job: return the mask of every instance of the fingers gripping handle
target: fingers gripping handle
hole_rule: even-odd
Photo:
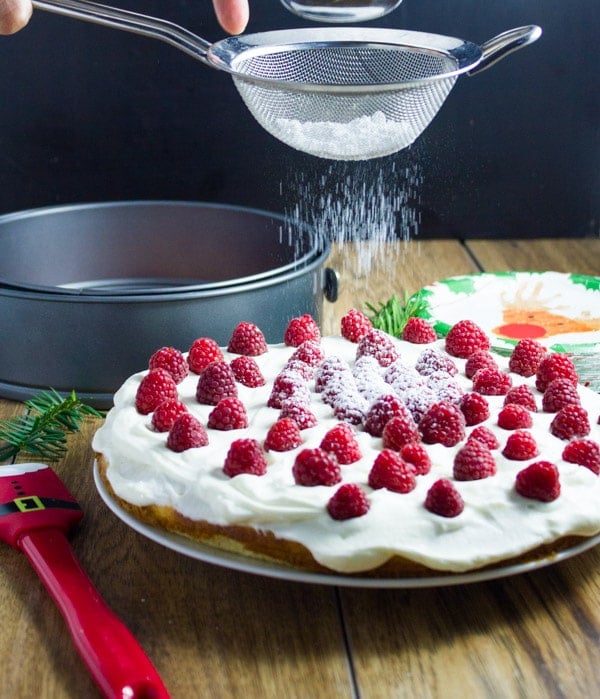
[[[156,670],[132,634],[106,604],[78,561],[63,533],[57,529],[32,530],[20,538],[19,547],[27,556],[60,610],[68,626],[78,651],[97,685],[106,697],[112,699],[168,699],[169,694]]]

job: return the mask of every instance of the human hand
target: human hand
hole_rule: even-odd
[[[30,0],[0,0],[0,33],[5,35],[12,34],[23,28],[28,22],[32,13],[32,6]]]
[[[248,21],[249,13],[248,0],[213,0],[214,9],[218,20],[224,30],[231,34],[241,33],[245,28]],[[23,28],[28,22],[32,13],[31,0],[0,0],[0,33],[5,35],[14,33]]]
[[[231,34],[239,34],[244,31],[249,19],[249,5],[248,0],[213,0],[214,7],[216,16],[222,28],[227,32]]]

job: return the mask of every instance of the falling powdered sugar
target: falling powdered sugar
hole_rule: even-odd
[[[281,184],[281,195],[285,194],[294,198],[291,203],[286,204],[284,237],[291,241],[301,239],[297,234],[299,228],[310,230],[317,247],[325,241],[341,249],[345,243],[352,243],[352,255],[338,262],[337,271],[344,273],[344,264],[351,265],[350,274],[367,277],[375,264],[380,263],[388,268],[403,251],[403,245],[418,233],[420,222],[420,192],[422,183],[421,164],[408,151],[393,158],[359,162],[313,160],[311,172],[294,167]]]

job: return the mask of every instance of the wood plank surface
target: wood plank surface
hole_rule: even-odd
[[[82,431],[70,439],[68,456],[53,466],[85,510],[85,519],[71,537],[73,548],[107,602],[130,627],[159,670],[173,697],[185,699],[196,697],[258,699],[342,697],[350,699],[489,697],[497,698],[592,697],[600,694],[600,548],[531,574],[465,586],[409,590],[378,590],[325,587],[277,580],[234,571],[195,561],[148,541],[124,525],[103,504],[92,483],[90,438],[100,421],[88,419]],[[323,332],[338,332],[339,320],[348,308],[385,300],[393,293],[404,295],[440,278],[482,270],[551,269],[598,275],[598,240],[536,241],[416,241],[398,244],[392,250],[334,249],[328,264],[338,270],[341,296],[335,304],[325,302]],[[0,699],[58,698],[67,699],[99,696],[75,652],[60,616],[25,559],[6,545],[0,545]],[[18,403],[0,399],[0,418],[12,417],[23,409]]]

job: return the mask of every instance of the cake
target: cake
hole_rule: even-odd
[[[98,471],[110,496],[137,519],[211,546],[305,570],[364,576],[425,576],[462,573],[548,556],[600,532],[600,395],[578,383],[574,365],[567,356],[548,352],[535,340],[520,340],[510,356],[495,355],[485,334],[470,320],[457,322],[445,338],[437,338],[425,321],[413,317],[398,340],[375,328],[362,313],[353,309],[343,317],[339,336],[322,337],[311,316],[292,318],[281,343],[267,345],[259,327],[244,321],[234,328],[227,348],[200,337],[185,352],[165,345],[150,358],[148,367],[128,378],[114,396],[114,405],[93,439]]]

